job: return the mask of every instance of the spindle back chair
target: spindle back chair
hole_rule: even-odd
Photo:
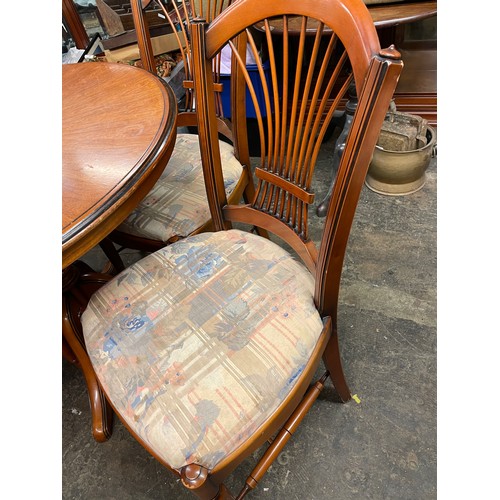
[[[200,19],[191,21],[191,53],[201,155],[209,204],[216,231],[187,237],[152,254],[133,265],[95,293],[82,317],[85,341],[92,364],[110,404],[135,438],[156,458],[179,477],[183,485],[202,499],[234,499],[223,483],[236,466],[261,447],[267,446],[236,498],[241,499],[256,486],[311,407],[329,378],[344,402],[352,397],[342,369],[337,330],[337,305],[344,254],[357,203],[375,144],[403,65],[395,48],[381,50],[374,25],[362,0],[237,0],[209,24]],[[226,199],[220,158],[212,63],[226,44],[232,48],[231,117],[236,150],[247,147],[246,112],[247,91],[256,109],[261,150],[255,171],[258,183],[255,195],[246,205],[230,205]],[[335,110],[341,107],[350,82],[355,81],[359,102],[343,152],[319,247],[311,240],[308,230],[308,211],[315,198],[310,186],[323,136]],[[255,78],[246,68],[245,53],[249,43],[257,62],[257,78],[263,89],[263,98],[257,98]],[[281,246],[250,231],[258,225],[284,241]],[[322,360],[326,370],[317,382],[310,384]]]
[[[202,13],[210,20],[216,17],[233,0],[203,0],[172,2],[173,8],[169,10],[163,0],[131,0],[132,11],[142,65],[144,69],[156,74],[156,65],[152,47],[150,31],[145,10],[153,4],[157,4],[176,38],[184,67],[184,76],[185,99],[181,102],[177,120],[179,131],[176,145],[171,158],[162,175],[152,190],[119,227],[111,233],[101,246],[116,270],[122,270],[124,266],[114,246],[148,252],[153,251],[187,236],[209,230],[213,227],[206,198],[198,142],[196,134],[197,118],[194,108],[191,55],[189,29],[192,15]],[[254,182],[249,170],[249,152],[243,148],[236,150],[232,147],[233,137],[230,121],[223,118],[220,77],[220,56],[214,59],[212,75],[217,115],[217,126],[224,152],[224,179],[227,195],[233,203],[237,203],[243,198],[246,202],[253,198]]]

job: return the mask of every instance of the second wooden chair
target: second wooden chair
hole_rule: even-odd
[[[149,252],[154,251],[187,236],[210,230],[213,226],[205,190],[198,137],[193,131],[198,123],[194,108],[191,51],[189,40],[189,29],[192,16],[202,15],[211,20],[221,13],[224,8],[231,4],[231,0],[207,0],[191,3],[182,0],[179,7],[174,1],[172,10],[168,10],[161,0],[132,0],[132,10],[141,60],[143,68],[156,74],[156,67],[145,10],[155,3],[161,10],[177,39],[185,76],[184,81],[185,94],[178,116],[178,133],[173,153],[162,175],[150,192],[119,227],[109,235],[108,239],[101,246],[118,272],[124,267],[110,243],[126,248]],[[246,143],[238,144],[233,136],[229,121],[223,118],[220,94],[223,86],[219,83],[219,62],[213,62],[214,93],[217,105],[218,125],[226,195],[232,203],[238,203],[242,198],[247,202],[254,198],[255,188],[249,167],[250,163],[249,152]]]

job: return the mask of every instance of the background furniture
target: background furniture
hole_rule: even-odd
[[[191,34],[194,83],[202,160],[215,232],[186,237],[138,261],[95,293],[82,316],[84,337],[95,371],[111,405],[135,438],[163,464],[179,476],[183,485],[202,498],[232,498],[222,482],[235,467],[269,439],[270,443],[237,498],[241,498],[256,485],[295,430],[330,377],[343,401],[351,397],[342,369],[337,336],[336,312],[343,258],[352,220],[374,146],[402,67],[398,52],[392,48],[381,50],[370,15],[361,1],[329,0],[328,7],[314,0],[241,0],[228,7],[207,27],[203,22],[191,23]],[[246,142],[246,82],[257,113],[261,155],[255,171],[258,182],[255,198],[247,205],[227,205],[222,172],[214,94],[213,61],[228,41],[232,50],[231,92],[233,135],[237,152]],[[308,235],[308,208],[315,198],[310,188],[318,151],[335,111],[351,81],[355,82],[359,102],[345,149],[319,250]],[[247,43],[252,48],[266,95],[263,102],[258,101],[246,67]],[[311,52],[305,53],[307,17],[322,18],[331,29],[327,51],[319,51],[324,36],[322,24],[308,36],[315,40]],[[253,28],[262,18],[271,78],[269,88],[259,55],[260,41]],[[283,19],[282,59],[277,60],[269,19],[279,16]],[[289,50],[288,23],[294,13],[302,17],[298,52]],[[290,251],[281,248],[268,239],[242,229],[230,229],[233,223],[246,227],[259,226],[283,239]],[[311,387],[310,383],[322,358],[327,370]],[[331,60],[336,60],[334,72],[325,71]],[[329,107],[333,90],[337,96]],[[321,72],[314,73],[319,60]],[[333,58],[339,48],[340,58]]]
[[[428,120],[430,125],[437,128],[437,85],[436,81],[437,67],[437,40],[435,23],[437,14],[437,1],[418,1],[412,1],[384,3],[384,2],[368,5],[369,11],[376,26],[381,46],[395,44],[397,49],[402,53],[405,65],[395,96],[395,100],[398,110],[417,114]],[[63,17],[78,47],[84,49],[87,45],[89,40],[72,0],[63,0]],[[172,32],[170,25],[158,16],[158,9],[154,9],[153,1],[149,6],[147,20],[151,28],[152,35]],[[125,34],[102,41],[106,49],[137,42],[137,38],[132,24],[127,21]],[[116,1],[108,0],[112,8]],[[133,18],[130,10],[126,18]],[[199,3],[194,1],[195,6]]]
[[[437,106],[437,1],[419,1],[393,4],[371,6],[370,11],[378,32],[381,45],[386,46],[393,43],[401,53],[405,64],[394,98],[398,111],[416,114],[426,119],[436,129],[438,123]]]
[[[394,96],[394,103],[398,111],[416,114],[426,119],[429,124],[437,127],[437,67],[436,26],[437,2],[411,2],[379,5],[377,1],[370,8],[370,13],[374,21],[382,46],[394,43],[401,52],[405,65]],[[336,126],[341,126],[333,156],[332,169],[332,179],[328,193],[317,208],[317,216],[324,217],[327,211],[335,180],[336,173],[357,102],[356,90],[351,86],[345,103],[343,116],[337,117]],[[417,34],[415,38],[427,35],[427,40],[411,40],[411,36],[406,33],[412,31]]]

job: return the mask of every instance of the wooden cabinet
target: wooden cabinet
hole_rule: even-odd
[[[437,127],[437,1],[431,2],[415,2],[395,5],[379,6],[370,8],[378,31],[382,47],[387,46],[394,43],[397,49],[401,52],[404,63],[404,68],[395,95],[395,102],[399,111],[416,114],[426,119],[431,126]]]

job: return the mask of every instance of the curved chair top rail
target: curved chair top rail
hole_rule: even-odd
[[[274,17],[286,15],[295,16],[306,16],[317,20],[333,29],[345,46],[353,65],[357,83],[357,91],[360,92],[364,75],[359,74],[358,67],[366,67],[373,56],[379,53],[380,49],[379,39],[371,17],[367,8],[361,0],[352,2],[347,10],[343,2],[332,3],[328,0],[304,0],[299,4],[285,0],[274,0],[270,2],[262,2],[257,9],[254,3],[241,0],[238,3],[238,9],[226,9],[213,21],[207,30],[206,54],[209,59],[219,52],[228,39],[232,38],[243,31],[248,26],[255,25],[260,21]]]

